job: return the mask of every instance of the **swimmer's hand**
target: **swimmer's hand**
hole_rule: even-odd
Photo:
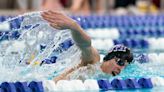
[[[43,18],[44,19],[49,22],[51,26],[55,28],[60,30],[69,29],[73,30],[77,29],[78,25],[79,24],[75,23],[77,22],[67,16],[59,12],[51,11],[46,11],[41,14]]]

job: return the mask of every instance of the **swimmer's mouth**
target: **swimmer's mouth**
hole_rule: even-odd
[[[118,75],[118,73],[113,71],[112,72],[113,77],[114,76]]]

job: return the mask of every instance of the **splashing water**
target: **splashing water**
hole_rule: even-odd
[[[32,13],[21,15],[19,16],[8,20],[2,23],[11,23],[16,20],[18,19],[22,19],[22,21],[20,24],[20,28],[10,30],[13,31],[18,31],[21,35],[16,39],[10,39],[6,41],[1,41],[0,44],[0,67],[1,71],[0,82],[9,81],[14,81],[12,82],[19,81],[43,80],[61,74],[64,69],[73,67],[77,65],[80,61],[80,56],[81,52],[80,51],[76,45],[71,46],[69,49],[65,50],[60,46],[60,42],[61,43],[68,39],[72,39],[71,35],[69,30],[60,30],[60,31],[51,27],[46,21],[42,19],[39,12],[34,12],[36,13]],[[157,63],[155,64],[149,63],[151,64],[136,64],[136,63],[129,66],[119,75],[113,78],[119,77],[126,78],[138,77],[149,76],[164,76],[164,74],[162,71],[158,71],[164,69],[161,65]],[[35,62],[40,63],[45,59],[50,57],[50,56],[55,53],[58,57],[55,64],[44,64],[41,66]],[[75,75],[75,77],[79,77],[79,73],[85,74],[86,73],[85,68],[87,67],[85,67],[81,70],[85,70],[82,72],[75,72],[78,76]],[[40,45],[46,45],[45,49],[41,51],[40,49]],[[86,74],[85,77],[88,78],[94,78],[94,76]],[[100,77],[98,72],[95,77],[97,78],[101,78],[105,76]],[[108,76],[104,78],[111,78],[111,76]],[[29,62],[29,65],[25,64]]]
[[[21,15],[19,16],[8,20],[2,23],[10,23],[19,18],[22,18],[23,20],[20,25],[20,29],[11,29],[15,31],[17,31],[21,34],[18,39],[8,39],[10,40],[0,42],[0,67],[1,71],[0,72],[2,76],[0,78],[0,82],[7,81],[16,81],[20,80],[24,81],[35,80],[42,80],[48,78],[52,74],[55,72],[61,71],[67,67],[71,67],[78,63],[79,60],[80,62],[80,51],[75,45],[71,46],[68,50],[63,50],[62,49],[59,44],[63,42],[68,39],[72,39],[71,35],[69,30],[60,30],[60,31],[51,27],[46,21],[42,19],[39,12],[34,12],[36,13],[32,13]],[[53,51],[58,49],[62,50],[58,54],[59,58],[57,60],[55,64],[47,65],[47,64],[40,66],[39,65],[44,59],[49,58],[53,52]],[[40,45],[43,45],[42,44],[46,45],[45,49],[41,51],[40,50]],[[25,64],[29,62],[29,65]],[[39,64],[36,64],[36,62],[39,63]]]

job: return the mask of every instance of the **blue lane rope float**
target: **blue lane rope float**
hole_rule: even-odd
[[[125,80],[119,79],[113,79],[110,84],[109,81],[105,80],[102,81],[102,79],[100,83],[99,81],[101,80],[98,80],[98,84],[99,84],[101,90],[109,90],[110,89],[115,90],[120,89],[118,90],[131,89],[148,88],[153,88],[152,82],[151,82],[150,78],[141,78],[137,81],[136,79],[132,79],[130,78]]]
[[[18,82],[14,83],[14,84],[16,88],[17,92],[30,92],[31,91],[29,87],[27,86],[27,82]]]
[[[27,82],[18,82],[14,83],[8,82],[3,82],[0,87],[0,92],[44,92],[44,91],[43,87],[42,82],[37,82],[33,81],[29,83],[29,86]]]
[[[15,85],[13,84],[15,83],[3,82],[0,87],[4,92],[17,92],[16,89]]]
[[[98,80],[97,83],[98,81],[99,88],[105,91],[108,90],[113,89],[113,88],[109,80]]]
[[[136,79],[129,78],[125,80],[125,81],[127,88],[132,89],[136,89],[141,88],[139,84],[137,83]]]
[[[27,86],[30,88],[31,88],[32,92],[44,92],[44,91],[43,87],[42,82],[37,82],[34,81],[30,82],[31,83]]]
[[[119,90],[122,89],[127,89],[127,85],[124,80],[120,79],[113,79],[111,82],[111,84],[114,90],[115,88],[116,90],[119,89]]]
[[[138,83],[141,87],[142,88],[153,88],[153,85],[150,78],[140,78],[138,81]]]
[[[156,87],[154,86],[164,86],[164,84],[159,83],[159,85],[158,84],[157,82],[164,82],[164,79],[161,77],[158,77],[154,78],[138,78],[140,79],[131,78],[125,79],[125,80],[117,78],[110,81],[111,80],[104,80],[106,79],[98,80],[92,80],[91,84],[88,84],[85,81],[84,83],[80,81],[74,80],[68,81],[63,83],[69,83],[63,85],[70,85],[71,91],[75,90],[73,91],[81,90],[80,88],[87,90],[100,90],[104,91],[111,90],[121,90],[134,89],[151,88]],[[68,89],[63,89],[64,87],[58,87],[62,89],[57,89],[57,84],[51,80],[47,80],[43,81],[38,81],[40,82],[33,81],[28,84],[27,82],[17,82],[13,83],[9,82],[3,82],[0,86],[0,92],[46,92],[48,90],[54,90],[58,91],[65,90],[65,91]],[[95,84],[92,85],[92,83],[93,83]],[[76,89],[73,88],[76,87]],[[92,82],[95,81],[97,82]],[[72,83],[75,82],[77,83]],[[93,86],[88,86],[91,85]],[[89,88],[92,87],[94,88]],[[60,86],[62,86],[61,84]],[[48,83],[45,83],[46,82]],[[81,85],[78,85],[79,84]],[[96,86],[97,85],[99,86]],[[97,87],[99,88],[96,88]]]
[[[135,27],[136,25],[139,26],[149,26],[147,27],[156,26],[160,26],[164,24],[164,21],[161,19],[163,19],[163,15],[151,16],[153,15],[137,16],[128,16],[128,15],[123,17],[122,19],[122,16],[114,16],[108,15],[100,16],[96,15],[92,15],[90,16],[72,16],[72,18],[78,22],[83,28],[96,28],[113,27],[126,28],[130,26],[131,27]],[[23,18],[24,17],[19,17],[19,18],[12,20],[10,24],[11,28],[12,29],[19,28],[20,26],[20,22],[22,22]],[[12,16],[7,17],[9,16],[0,16],[0,22],[2,22],[6,20],[10,17]],[[149,34],[153,33],[154,36],[154,31],[153,31]],[[157,20],[161,20],[162,21],[157,21]]]
[[[4,92],[5,91],[1,88],[0,87],[0,92]]]

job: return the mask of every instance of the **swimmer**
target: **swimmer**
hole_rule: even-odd
[[[100,62],[100,56],[98,52],[91,44],[91,39],[76,22],[77,21],[75,21],[69,17],[61,13],[53,11],[46,11],[41,14],[44,19],[49,22],[50,25],[55,28],[60,30],[69,29],[71,30],[71,32],[73,39],[75,42],[75,43],[81,51],[81,63],[74,68],[70,69],[66,71],[62,74],[54,78],[55,83],[56,82],[60,80],[64,80],[69,79],[69,75],[79,69],[79,68],[88,66],[93,65],[99,62]],[[133,56],[130,50],[130,49],[125,46],[121,45],[115,45],[108,53],[103,59],[103,62],[98,66],[101,70],[102,72],[106,74],[115,76],[119,74],[124,68],[132,62],[133,58]],[[91,68],[86,68],[89,69]]]

